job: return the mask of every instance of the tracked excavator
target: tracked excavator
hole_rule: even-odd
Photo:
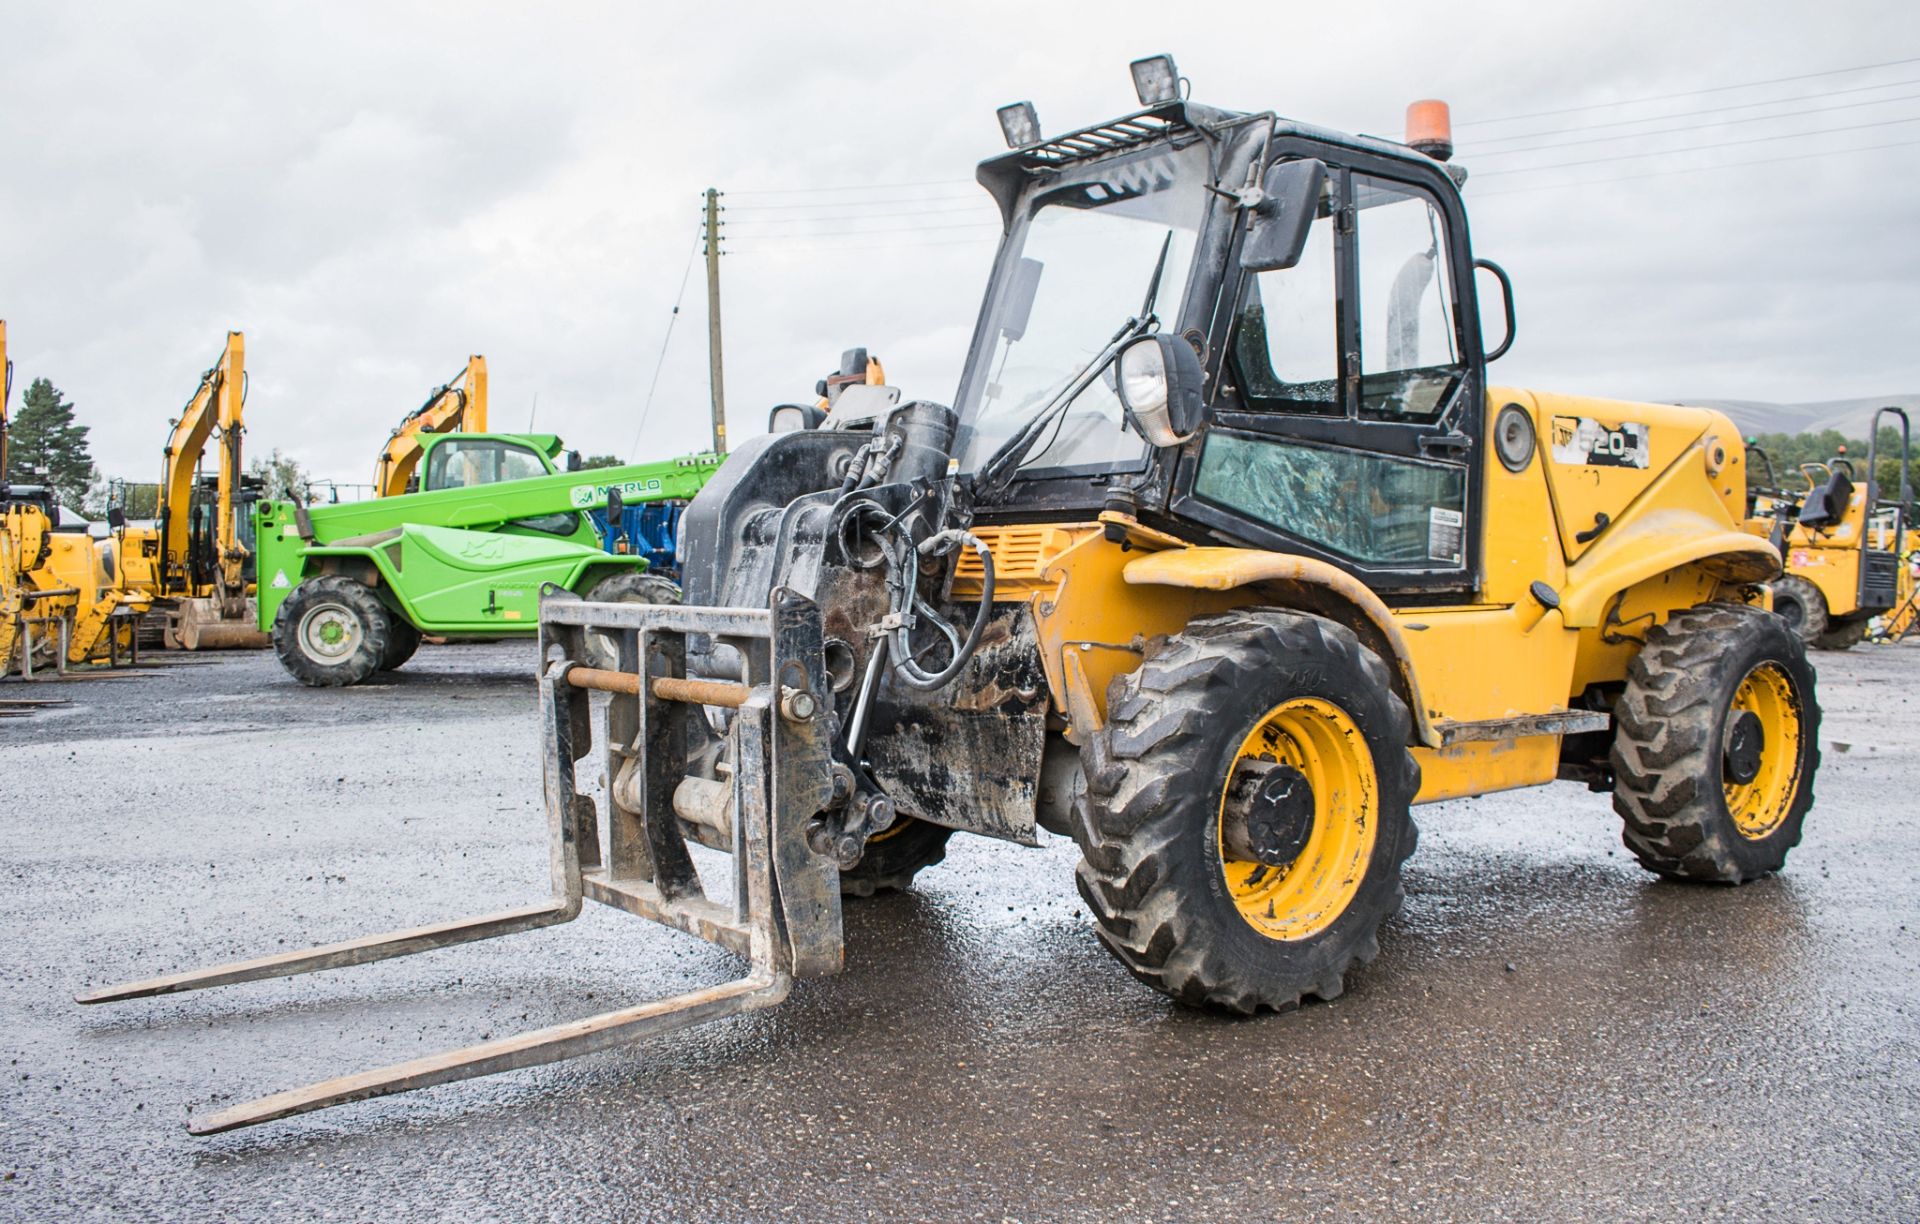
[[[92,1004],[364,963],[571,921],[589,899],[731,950],[747,966],[736,981],[195,1114],[197,1134],[578,1055],[781,1003],[797,978],[843,969],[842,898],[905,885],[959,832],[1033,845],[1043,829],[1074,840],[1092,935],[1132,977],[1183,1005],[1244,1015],[1337,998],[1391,935],[1420,804],[1569,779],[1612,794],[1627,850],[1649,871],[1679,881],[1736,885],[1782,869],[1812,807],[1820,711],[1803,643],[1766,604],[1780,552],[1743,528],[1747,475],[1743,440],[1721,413],[1499,386],[1488,371],[1515,338],[1509,278],[1474,251],[1443,104],[1417,103],[1398,142],[1193,103],[1169,56],[1133,64],[1139,110],[1050,137],[1025,102],[1000,112],[1010,149],[977,169],[1005,231],[952,404],[851,384],[819,422],[743,442],[686,510],[682,606],[602,604],[555,589],[542,602],[538,693],[552,896],[516,909],[88,992]]]
[[[165,618],[166,645],[186,649],[263,648],[270,643],[256,625],[250,543],[253,504],[261,493],[257,479],[246,476],[242,456],[246,378],[243,333],[234,330],[171,428],[165,448],[153,526],[127,525],[122,506],[109,511],[119,541],[125,586],[148,596]],[[213,445],[211,474],[202,471],[210,441]]]

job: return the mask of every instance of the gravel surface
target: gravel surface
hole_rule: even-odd
[[[92,985],[540,900],[546,886],[529,644],[427,648],[390,683],[337,692],[300,689],[267,653],[187,658],[146,677],[0,686],[0,696],[71,697],[74,704],[0,722],[0,834],[7,846],[0,1000],[0,1216],[11,1219],[546,1220],[1401,1218],[1442,1219],[1920,1219],[1920,768],[1920,648],[1868,648],[1820,657],[1826,755],[1806,839],[1781,877],[1736,890],[1656,882],[1622,850],[1607,798],[1569,784],[1424,808],[1406,905],[1343,998],[1285,1016],[1237,1022],[1185,1012],[1131,980],[1097,945],[1071,884],[1074,849],[1056,838],[1039,851],[964,837],[911,893],[848,905],[848,972],[800,984],[781,1008],[582,1060],[328,1111],[207,1140],[186,1135],[184,1118],[265,1092],[733,978],[739,963],[706,945],[595,906],[572,925],[335,973],[82,1010],[70,997]]]

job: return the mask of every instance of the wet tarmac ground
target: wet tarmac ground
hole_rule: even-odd
[[[334,973],[82,1010],[70,997],[93,985],[538,901],[546,890],[529,644],[427,648],[388,684],[335,692],[300,689],[267,654],[190,658],[148,678],[5,686],[0,696],[71,697],[74,704],[0,722],[0,930],[0,1216],[9,1219],[667,1220],[1066,1219],[1920,1219],[1920,648],[1867,648],[1819,658],[1825,757],[1807,837],[1782,876],[1735,891],[1656,882],[1624,853],[1607,799],[1572,784],[1417,809],[1423,839],[1380,956],[1336,1002],[1249,1022],[1191,1014],[1135,983],[1098,946],[1071,884],[1074,849],[1056,838],[1039,851],[963,837],[913,892],[848,905],[848,972],[799,984],[783,1007],[582,1060],[345,1107],[207,1140],[185,1133],[187,1112],[733,978],[739,962],[709,946],[600,907],[562,927]]]

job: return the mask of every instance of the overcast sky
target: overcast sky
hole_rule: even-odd
[[[582,450],[652,458],[704,447],[708,432],[704,284],[695,265],[643,430],[640,414],[695,241],[702,188],[729,193],[723,282],[728,413],[735,438],[760,431],[770,404],[805,396],[845,346],[869,345],[910,397],[950,400],[993,247],[994,214],[970,182],[974,163],[1002,148],[993,108],[1029,98],[1052,133],[1133,109],[1128,59],[1171,51],[1199,101],[1398,137],[1406,102],[1431,95],[1452,102],[1477,253],[1504,263],[1516,280],[1522,332],[1497,381],[1574,392],[1648,398],[1836,399],[1920,390],[1920,16],[1909,3],[1237,4],[712,5],[403,3],[310,5],[195,3],[10,5],[0,98],[0,298],[18,381],[48,376],[76,402],[107,474],[154,480],[166,429],[233,327],[248,337],[248,455],[283,448],[320,475],[364,483],[389,428],[476,351],[489,358],[494,427],[554,431]]]

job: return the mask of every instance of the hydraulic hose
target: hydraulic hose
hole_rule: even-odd
[[[991,613],[994,587],[993,557],[985,543],[968,531],[953,528],[934,535],[904,556],[909,580],[903,589],[906,597],[901,602],[928,619],[948,637],[954,652],[947,666],[930,674],[914,659],[910,639],[913,617],[899,617],[900,623],[894,630],[894,671],[904,684],[923,690],[937,690],[952,682],[973,656]],[[917,595],[918,557],[943,555],[961,546],[973,547],[983,566],[981,599],[966,637],[960,641],[953,629]]]

